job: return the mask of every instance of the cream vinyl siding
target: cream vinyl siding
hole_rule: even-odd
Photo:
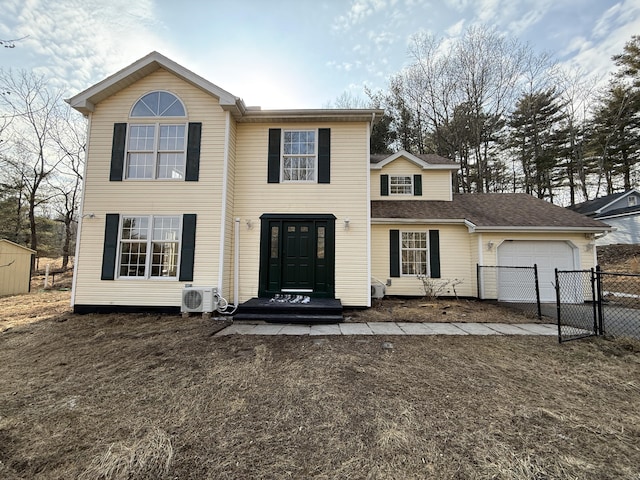
[[[108,212],[123,215],[179,215],[191,213],[197,214],[196,240],[193,284],[197,286],[215,286],[218,279],[222,172],[224,148],[225,115],[215,98],[188,83],[161,69],[96,105],[90,119],[90,136],[88,144],[83,211],[85,215],[82,224],[74,303],[78,305],[139,305],[180,306],[183,284],[174,279],[144,280],[140,279],[100,281],[105,227],[105,217]],[[135,180],[109,181],[109,174],[114,123],[130,122],[129,113],[134,103],[143,95],[153,90],[165,90],[177,95],[185,105],[188,114],[186,119],[165,118],[153,119],[161,123],[202,122],[199,182],[163,180]],[[134,123],[143,123],[137,117]]]
[[[230,115],[229,153],[227,185],[226,226],[224,241],[225,248],[224,259],[224,270],[222,292],[223,297],[231,303],[235,303],[233,296],[234,255],[234,240],[235,218],[234,204],[235,198],[236,151],[237,124],[234,119]]]
[[[398,224],[372,225],[372,276],[385,284],[389,278],[392,285],[387,286],[386,295],[424,296],[425,293],[421,281],[415,276],[390,277],[390,243],[389,230],[426,232],[430,230],[439,230],[441,279],[432,279],[436,282],[458,279],[463,282],[455,287],[458,296],[474,296],[476,288],[475,283],[475,273],[476,265],[471,263],[472,249],[472,240],[465,225],[415,224]],[[453,289],[443,291],[443,296],[454,295]]]
[[[371,200],[443,200],[450,201],[452,193],[451,170],[424,170],[414,163],[401,157],[384,166],[381,170],[370,170],[371,184]],[[414,175],[416,174],[422,174],[422,196],[404,195],[398,195],[380,196],[380,175]]]
[[[335,295],[344,305],[365,306],[369,303],[370,284],[368,275],[367,242],[368,219],[367,182],[369,170],[367,122],[352,123],[238,124],[237,132],[234,216],[240,218],[240,301],[244,301],[258,294],[260,257],[260,216],[265,213],[290,214],[332,214],[336,216],[335,231]],[[331,184],[306,183],[267,183],[268,128],[295,129],[302,130],[324,128],[331,128]],[[350,218],[349,230],[344,229],[344,218]]]

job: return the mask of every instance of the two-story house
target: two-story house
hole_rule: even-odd
[[[89,118],[87,156],[72,295],[74,311],[179,310],[185,285],[212,286],[232,304],[286,294],[315,298],[339,299],[347,306],[371,306],[371,278],[387,284],[388,295],[421,295],[420,273],[435,279],[459,278],[458,295],[477,296],[475,264],[544,261],[578,269],[594,265],[593,236],[607,230],[606,225],[526,195],[453,195],[451,179],[458,166],[440,157],[402,152],[388,156],[369,155],[370,127],[383,112],[375,109],[341,110],[265,110],[246,106],[242,100],[165,57],[154,52],[68,100],[71,106]]]

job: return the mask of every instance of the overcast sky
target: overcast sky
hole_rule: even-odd
[[[45,74],[66,88],[70,97],[154,50],[159,52],[233,94],[243,98],[248,105],[259,105],[265,108],[321,108],[346,91],[361,97],[364,84],[376,89],[385,87],[387,78],[406,65],[408,40],[415,32],[426,31],[437,36],[454,37],[467,27],[482,22],[529,44],[537,52],[549,52],[561,62],[568,62],[594,75],[605,77],[614,68],[610,57],[620,51],[633,34],[640,34],[640,0],[213,0],[2,0],[0,11],[0,40],[27,36],[12,49],[0,49],[0,68],[26,69]]]

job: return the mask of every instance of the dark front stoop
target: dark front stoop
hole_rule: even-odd
[[[309,303],[305,304],[300,303],[272,302],[270,298],[253,298],[241,304],[233,317],[236,320],[260,320],[275,323],[335,323],[343,321],[343,307],[339,299],[315,298],[311,298]]]

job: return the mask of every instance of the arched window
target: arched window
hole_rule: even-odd
[[[185,121],[186,114],[185,107],[178,97],[171,93],[164,91],[155,91],[146,94],[135,103],[131,111],[131,117],[136,118],[136,122],[128,125],[125,173],[125,179],[184,179],[186,163],[187,125]],[[166,123],[162,118],[168,118],[170,123]]]
[[[136,102],[131,112],[131,117],[182,117],[186,116],[184,105],[176,96],[168,92],[162,91],[154,91],[145,95]]]

